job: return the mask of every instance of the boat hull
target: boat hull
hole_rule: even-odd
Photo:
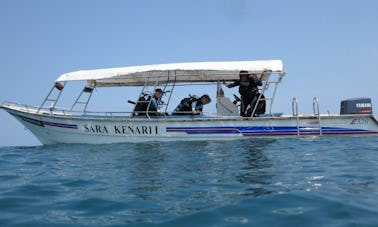
[[[293,116],[242,118],[236,117],[228,118],[176,117],[139,118],[121,117],[76,116],[45,114],[40,114],[4,107],[3,108],[22,123],[28,129],[35,135],[42,144],[71,143],[80,143],[97,144],[154,141],[201,140],[227,140],[268,137],[266,138],[278,137],[320,135],[367,135],[371,134],[378,135],[378,124],[376,119],[371,115],[347,115]]]

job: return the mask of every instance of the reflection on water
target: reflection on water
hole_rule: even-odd
[[[240,161],[245,164],[241,169],[241,174],[237,177],[238,181],[244,184],[248,184],[251,186],[245,191],[245,196],[251,196],[255,197],[271,193],[268,185],[272,184],[272,179],[274,175],[273,168],[273,163],[266,155],[264,151],[266,148],[272,141],[255,141],[253,149],[250,147],[246,148],[246,152],[244,154],[244,159]]]

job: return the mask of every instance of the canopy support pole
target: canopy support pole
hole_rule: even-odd
[[[85,86],[83,90],[81,91],[79,95],[70,109],[72,111],[73,111],[75,106],[77,105],[75,104],[82,104],[84,105],[83,112],[85,113],[87,111],[87,107],[92,95],[93,91],[95,87],[95,86],[93,87]],[[87,100],[83,101],[80,101],[80,99],[83,94],[84,93],[89,93]]]
[[[66,84],[66,81],[64,81],[63,84],[58,83],[60,82],[55,82],[51,89],[50,90],[48,94],[40,106],[37,111],[37,113],[41,113],[40,112],[44,107],[47,102],[51,102],[52,104],[50,107],[50,111],[52,111],[54,110],[59,99],[64,88]],[[59,91],[55,99],[50,97],[52,94],[55,88]]]
[[[168,100],[165,107],[164,114],[164,116],[167,112],[168,106],[170,102],[172,95],[173,92],[176,85],[176,71],[174,71],[174,79],[173,83],[171,87],[172,87],[170,91],[168,92],[170,92]],[[163,92],[167,91],[166,90],[167,85],[168,87],[168,83],[167,83],[164,88]],[[170,82],[169,78],[170,76],[170,70],[168,73],[168,82]]]

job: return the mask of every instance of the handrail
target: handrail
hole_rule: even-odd
[[[146,111],[109,111],[105,112],[101,111],[90,111],[76,110],[72,110],[61,108],[56,108],[53,110],[49,110],[51,109],[46,107],[44,108],[40,108],[36,106],[32,106],[18,103],[8,102],[6,101],[2,103],[2,106],[12,108],[18,110],[23,110],[27,112],[32,113],[43,115],[49,114],[47,115],[69,116],[79,116],[85,114],[83,115],[90,116],[105,116],[105,117],[109,116],[112,118],[116,117],[123,116],[127,117],[132,116],[133,113],[142,113],[146,114]],[[213,115],[217,114],[213,112],[209,112],[205,111],[207,112],[200,112],[203,114],[207,114]],[[159,112],[155,111],[148,111],[150,115],[154,113],[156,114]],[[184,112],[191,116],[191,111],[189,112]],[[165,115],[158,115],[161,116],[167,116]]]
[[[313,100],[313,112],[315,116],[316,116],[320,115],[319,108],[319,101],[317,97],[314,97]]]
[[[317,116],[318,117],[319,131],[320,136],[322,136],[321,118],[320,117],[319,102],[319,101],[317,97],[314,97],[313,100],[313,110],[314,116]]]
[[[299,124],[299,120],[298,107],[298,103],[296,98],[294,97],[292,101],[292,112],[293,116],[296,116],[297,129],[297,133],[298,137],[300,135]]]
[[[297,99],[294,97],[292,100],[292,115],[294,116],[298,116],[298,106]]]

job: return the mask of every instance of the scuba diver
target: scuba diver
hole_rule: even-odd
[[[258,80],[257,74],[251,73],[253,74],[249,74],[248,71],[240,71],[239,75],[240,79],[232,83],[228,83],[224,81],[224,85],[230,88],[237,86],[239,86],[239,92],[241,96],[240,116],[246,117],[250,117],[251,114],[259,96],[259,91],[258,86],[263,86],[262,82],[259,78]],[[247,109],[249,105],[250,105],[250,109]]]
[[[149,112],[151,111],[152,113],[157,115],[162,113],[160,108],[159,105],[160,104],[162,103],[161,98],[163,96],[163,92],[162,89],[158,88],[157,88],[151,100],[149,108]]]
[[[150,115],[157,115],[162,114],[162,112],[159,105],[162,103],[161,98],[163,96],[163,92],[162,89],[158,88],[155,91],[153,96],[143,93],[140,98],[139,98],[137,103],[133,103],[136,104],[136,105],[134,109],[134,115],[139,115],[139,116],[147,114],[147,107],[148,109],[148,114]]]
[[[172,114],[173,115],[197,115],[201,114],[203,109],[203,105],[205,105],[211,102],[211,98],[206,93],[199,98],[196,96],[191,96],[187,98],[182,99],[179,104],[175,109]]]

